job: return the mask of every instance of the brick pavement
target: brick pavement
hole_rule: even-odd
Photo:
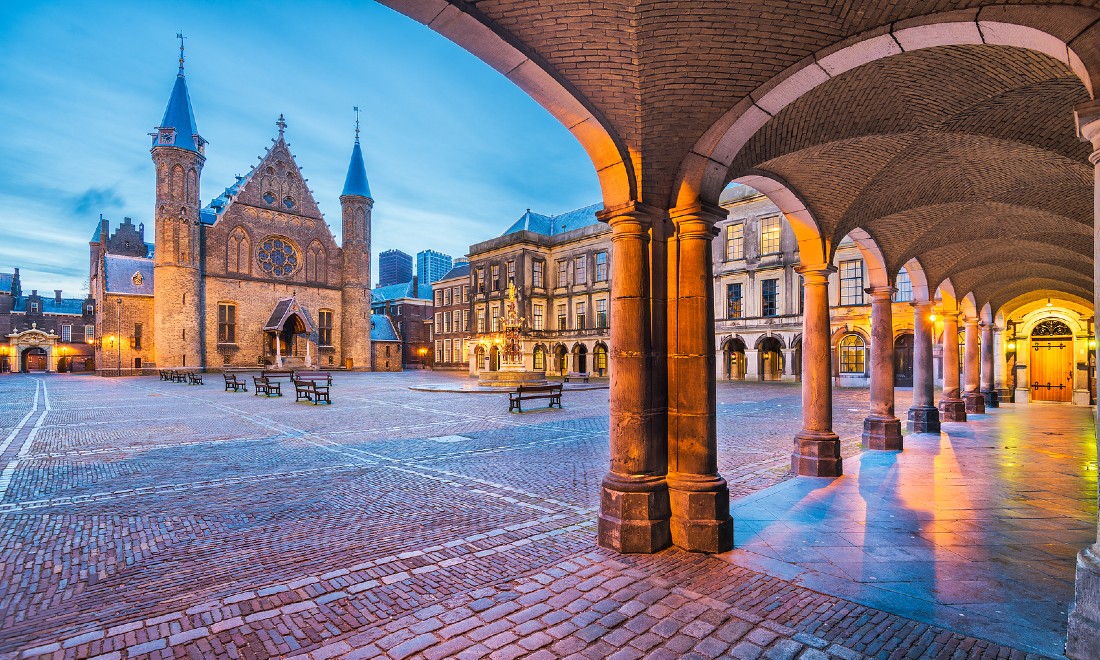
[[[2,452],[5,467],[16,461],[0,497],[0,657],[381,657],[746,657],[791,658],[936,656],[1007,657],[1011,650],[865,608],[709,557],[671,550],[654,556],[619,556],[593,546],[599,480],[607,467],[607,391],[570,392],[564,410],[508,415],[503,396],[411,392],[406,386],[454,376],[407,374],[339,374],[331,408],[150,380],[11,376],[0,378],[0,424],[12,439]],[[721,470],[741,494],[787,479],[790,441],[799,424],[798,387],[787,384],[719,384]],[[837,428],[843,437],[859,432],[867,392],[841,389],[837,394]]]

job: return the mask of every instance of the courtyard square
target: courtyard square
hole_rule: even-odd
[[[611,656],[622,657],[822,657],[1007,656],[1011,649],[967,636],[965,624],[946,631],[902,598],[911,619],[860,603],[858,592],[831,593],[836,584],[784,574],[762,560],[809,566],[770,536],[764,518],[736,508],[738,550],[713,557],[671,549],[653,556],[619,555],[594,545],[599,484],[608,467],[608,389],[566,390],[563,409],[508,414],[506,395],[411,391],[410,385],[460,386],[468,379],[428,371],[385,374],[336,374],[331,407],[224,391],[213,373],[201,387],[143,378],[14,375],[0,379],[3,471],[0,481],[2,657],[411,657]],[[735,507],[747,507],[789,479],[791,438],[800,425],[799,387],[791,383],[720,383],[718,391],[720,472],[729,479]],[[848,461],[855,458],[868,392],[840,388],[835,422]],[[1054,570],[1058,596],[1072,598],[1072,553],[1067,550]],[[1096,479],[1063,479],[1067,501],[1085,500]],[[1080,502],[1059,512],[1087,535],[1091,513]],[[805,496],[830,480],[791,480]],[[1092,435],[1074,428],[1066,440],[1088,444]],[[1014,450],[1025,453],[1027,437],[1019,437]],[[936,521],[950,530],[951,515]],[[901,409],[909,392],[898,390]]]

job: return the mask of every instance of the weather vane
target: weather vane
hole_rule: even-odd
[[[176,34],[176,36],[180,41],[180,46],[179,69],[182,74],[184,68],[184,41],[186,37],[185,37],[182,32]]]
[[[354,106],[354,110],[356,115],[355,133],[356,141],[360,140],[359,139],[360,127],[360,123],[359,118],[360,110],[359,106]]]
[[[284,132],[287,126],[284,117],[281,112],[276,124],[279,131],[279,137],[281,140],[284,136]]]

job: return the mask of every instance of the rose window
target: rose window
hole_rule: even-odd
[[[280,278],[290,277],[296,271],[300,261],[295,247],[286,239],[270,237],[261,242],[258,257],[261,270],[265,275]]]

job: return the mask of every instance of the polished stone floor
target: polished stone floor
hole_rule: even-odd
[[[794,583],[897,614],[1050,655],[1062,652],[1067,611],[1074,598],[1074,556],[1096,538],[1097,475],[1094,408],[1048,405],[1008,405],[962,423],[943,424],[943,433],[907,435],[903,452],[865,452],[846,461],[843,479],[793,479],[735,502],[736,550],[727,557],[735,564],[787,579]]]
[[[391,374],[336,374],[331,407],[224,391],[215,373],[200,387],[151,379],[16,375],[0,376],[0,660],[12,658],[396,658],[798,658],[1012,658],[1057,653],[1048,642],[1065,633],[1065,589],[1080,535],[1094,522],[1095,454],[1088,411],[1065,408],[1003,410],[936,438],[910,438],[906,453],[859,457],[858,436],[868,403],[865,388],[834,391],[834,428],[841,437],[848,476],[833,483],[791,478],[789,452],[800,423],[800,389],[793,383],[718,383],[718,463],[737,506],[759,506],[757,513],[739,512],[737,550],[716,557],[669,550],[653,555],[623,556],[594,546],[599,485],[608,465],[608,390],[567,391],[561,409],[508,413],[506,396],[412,389],[460,389],[469,380],[455,375],[410,371]],[[934,614],[956,605],[945,597],[976,594],[967,611],[995,617],[1008,589],[1037,594],[1024,617],[1041,640]],[[896,545],[873,543],[893,514],[899,524],[951,539],[949,563],[902,565]],[[871,567],[894,571],[887,597],[870,600]],[[982,588],[981,554],[1002,565],[1002,582]],[[993,531],[974,531],[988,517],[957,513],[980,504],[1004,524]],[[802,538],[831,543],[830,561],[799,546]],[[966,546],[965,538],[995,534],[1001,541],[987,548]],[[927,581],[935,585],[933,607],[919,591]],[[951,580],[920,580],[951,567]],[[905,410],[910,392],[898,389],[898,409]],[[1060,555],[1047,560],[1059,530]],[[832,515],[845,522],[812,527]],[[787,504],[796,512],[781,522]]]

